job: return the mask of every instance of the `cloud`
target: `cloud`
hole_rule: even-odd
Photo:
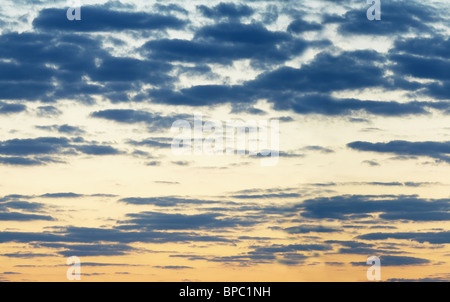
[[[45,247],[55,248],[59,249],[64,248],[64,250],[57,251],[57,254],[67,257],[75,256],[80,257],[106,256],[119,256],[127,254],[136,250],[136,249],[128,245],[124,244],[98,244],[100,243],[92,244],[70,244],[48,243],[41,243],[40,246]]]
[[[432,33],[433,29],[431,25],[434,22],[438,22],[442,20],[437,9],[430,5],[426,5],[416,1],[410,1],[406,3],[399,1],[391,1],[386,3],[382,3],[382,22],[370,22],[365,17],[365,13],[368,7],[358,8],[354,8],[347,12],[342,16],[331,16],[325,17],[324,23],[335,23],[339,24],[339,32],[344,35],[370,35],[379,36],[384,35],[389,36],[401,34],[424,32]]]
[[[269,198],[267,199],[276,198],[284,198],[282,199],[289,198],[298,198],[302,196],[301,194],[297,193],[268,193],[264,194],[243,194],[231,195],[232,198],[245,199],[264,199]]]
[[[170,85],[174,80],[166,74],[172,69],[171,65],[162,61],[142,60],[130,57],[114,57],[102,45],[100,40],[89,36],[71,35],[60,32],[51,34],[31,32],[19,33],[12,32],[0,35],[0,58],[5,59],[0,72],[0,98],[5,99],[25,99],[29,101],[41,99],[48,102],[54,102],[60,99],[74,99],[88,103],[94,103],[93,95],[100,95],[114,102],[124,102],[129,100],[128,91],[138,89],[142,83],[151,84],[157,87]],[[52,80],[59,85],[51,85]],[[65,18],[57,18],[63,22]],[[33,56],[28,55],[33,52]],[[85,20],[81,23],[86,24]],[[1,81],[4,77],[5,81]]]
[[[152,14],[141,12],[132,12],[118,11],[107,9],[97,6],[82,6],[82,22],[72,22],[65,18],[66,10],[50,8],[41,10],[38,16],[34,19],[33,24],[35,29],[49,31],[47,30],[78,32],[103,32],[129,30],[154,30],[177,29],[182,29],[188,22],[169,15]]]
[[[444,59],[450,59],[450,56],[447,50],[450,45],[450,39],[439,35],[435,35],[428,38],[421,37],[417,37],[413,39],[406,39],[396,40],[394,44],[394,48],[390,51],[393,53],[406,53],[412,55],[423,57],[432,57]]]
[[[39,117],[53,117],[58,116],[63,113],[57,108],[53,106],[41,106],[36,109],[38,109],[38,113],[37,113]]]
[[[138,205],[153,205],[161,207],[172,207],[182,205],[191,205],[195,204],[199,205],[208,204],[216,204],[221,203],[220,201],[206,200],[199,199],[185,198],[173,196],[169,196],[165,197],[135,197],[123,198],[118,201],[129,204]]]
[[[285,67],[281,67],[273,71],[269,71],[260,75],[254,80],[249,82],[248,85],[256,89],[262,89],[269,92],[274,91],[289,91],[306,93],[311,92],[317,93],[318,92],[324,93],[348,89],[353,89],[373,87],[379,86],[384,84],[383,74],[384,70],[380,67],[374,64],[374,62],[383,63],[386,59],[383,54],[368,50],[345,51],[338,55],[334,55],[326,52],[319,53],[312,62],[299,68]]]
[[[156,85],[165,83],[171,81],[169,77],[165,75],[166,72],[171,70],[171,66],[163,62],[138,60],[133,58],[123,57],[115,57],[107,56],[102,58],[101,63],[97,68],[91,71],[89,75],[94,81],[105,82],[126,82],[139,81]]]
[[[290,23],[287,29],[288,31],[289,32],[298,34],[309,31],[315,31],[322,30],[323,26],[321,24],[317,23],[310,23],[300,18],[298,18]]]
[[[254,14],[254,10],[250,7],[244,4],[224,3],[223,2],[211,8],[207,6],[203,5],[197,6],[197,9],[201,12],[203,16],[212,19],[216,19],[227,18],[233,20],[239,19],[243,17],[248,17]]]
[[[385,71],[380,64],[386,62],[387,58],[383,54],[367,50],[345,51],[337,56],[324,52],[318,54],[313,61],[299,68],[287,67],[281,67],[270,71],[264,72],[252,80],[245,82],[241,85],[202,85],[183,88],[178,91],[163,89],[153,89],[146,91],[153,102],[175,105],[204,106],[225,103],[237,104],[242,103],[252,104],[259,99],[266,99],[273,104],[275,110],[291,110],[300,114],[348,115],[356,111],[364,111],[371,114],[386,116],[394,116],[428,114],[428,107],[446,111],[449,106],[444,103],[422,102],[406,102],[361,100],[345,98],[341,99],[330,96],[329,93],[343,90],[362,89],[373,87],[381,87],[392,88],[392,85],[384,75]],[[227,33],[225,29],[205,30],[204,36],[212,35],[215,39],[224,40],[230,39],[235,36]],[[189,48],[192,53],[203,60],[207,56],[198,48]],[[185,41],[175,41],[173,46],[174,52],[184,48],[183,44],[192,43]],[[158,49],[158,45],[152,45],[152,49]],[[214,52],[216,56],[222,50],[218,50]],[[255,39],[254,44],[260,43]],[[181,57],[186,58],[185,53]],[[155,43],[164,43],[160,41]]]
[[[421,199],[414,196],[373,196],[351,195],[345,195],[326,198],[317,198],[304,201],[302,205],[303,209],[302,216],[308,218],[322,219],[327,218],[331,218],[341,220],[350,220],[360,215],[371,217],[379,212],[379,219],[392,221],[397,220],[426,221],[443,221],[450,220],[450,201],[447,199],[441,199],[433,200]]]
[[[96,251],[94,247],[83,247],[89,245],[112,244],[111,246],[116,246],[113,244],[125,245],[133,243],[177,243],[200,242],[214,242],[231,243],[235,241],[221,236],[216,235],[212,236],[190,232],[165,232],[148,230],[134,231],[124,231],[117,228],[113,229],[109,228],[65,227],[64,227],[58,228],[53,232],[14,232],[8,231],[0,232],[0,243],[5,243],[12,242],[37,244],[60,249],[73,244],[75,249],[77,243],[81,246],[80,250],[92,248],[93,253]],[[122,253],[126,250],[132,250],[123,246]]]
[[[439,80],[446,81],[450,80],[450,72],[448,71],[450,67],[450,62],[445,60],[434,58],[427,58],[412,56],[414,55],[404,54],[400,55],[396,54],[392,54],[391,59],[396,64],[393,68],[398,75],[411,76],[424,79],[434,79]]]
[[[259,24],[228,23],[219,23],[212,25],[203,27],[196,32],[196,37],[221,42],[225,42],[238,44],[241,43],[248,46],[252,45],[269,46],[291,39],[289,35],[283,32],[275,32],[267,30],[263,25]]]
[[[439,100],[448,100],[448,86],[450,79],[450,75],[446,69],[449,65],[449,56],[444,50],[449,43],[449,39],[436,34],[427,38],[405,39],[397,40],[389,53],[390,59],[394,63],[392,70],[400,77],[414,77],[404,84],[407,90],[416,90],[418,95],[426,95]],[[419,85],[413,82],[413,78],[432,80],[436,80]],[[430,51],[424,51],[428,47]],[[450,112],[447,107],[446,113]],[[442,105],[437,103],[438,107]]]
[[[65,193],[48,193],[41,195],[40,196],[40,197],[45,198],[77,198],[82,197],[85,195],[69,192]]]
[[[136,146],[143,146],[153,148],[171,148],[172,144],[173,138],[167,137],[152,137],[139,141],[130,140],[127,142],[131,145]]]
[[[450,162],[450,142],[435,142],[431,141],[419,142],[412,142],[399,140],[385,143],[374,143],[359,141],[349,143],[347,146],[352,149],[360,151],[383,153],[389,153],[404,156],[424,156],[433,158],[439,161]]]
[[[287,104],[275,104],[275,106],[288,107],[284,109],[291,109],[295,112],[301,114],[320,114],[333,116],[334,115],[348,115],[356,111],[364,111],[371,114],[385,116],[396,116],[425,114],[429,112],[424,109],[427,104],[417,102],[401,103],[390,101],[373,101],[367,100],[363,101],[356,99],[339,99],[324,95],[309,95],[305,96],[294,98]]]
[[[426,277],[424,278],[411,279],[405,278],[391,278],[386,281],[388,282],[449,282],[449,278],[447,277]]]
[[[396,253],[398,254],[403,252],[394,251],[391,249],[384,249],[377,247],[373,244],[369,244],[357,241],[343,241],[333,240],[329,240],[325,243],[332,244],[338,244],[344,247],[338,248],[337,254],[363,255],[376,255],[390,253]]]
[[[2,256],[12,258],[22,258],[26,259],[37,258],[46,257],[50,257],[54,256],[53,254],[35,253],[28,253],[22,252],[19,252],[15,253],[10,253],[0,254],[0,256]]]
[[[421,265],[428,264],[431,262],[427,259],[419,258],[416,257],[400,256],[384,255],[386,256],[380,256],[381,264],[383,266],[402,266]],[[367,262],[352,262],[350,263],[354,266],[367,266]]]
[[[20,200],[20,198],[28,199],[24,196],[14,195],[9,195],[11,196],[6,196],[0,199],[0,221],[18,221],[22,222],[37,221],[55,221],[56,219],[49,215],[44,213],[45,205],[41,203],[25,201]],[[16,210],[22,211],[17,213]]]
[[[381,165],[377,162],[373,160],[366,160],[361,163],[366,164],[373,167],[378,166],[379,166]]]
[[[143,212],[135,214],[126,214],[127,220],[121,221],[124,225],[117,227],[121,229],[161,230],[196,230],[205,229],[228,228],[251,226],[257,224],[258,222],[251,219],[244,219],[237,217],[224,217],[224,214],[209,213],[189,215],[185,214],[172,214],[157,212]]]
[[[110,146],[102,145],[82,145],[80,146],[75,146],[76,150],[88,155],[114,155],[121,154],[122,152]]]
[[[188,15],[189,12],[181,6],[173,3],[165,5],[159,3],[155,3],[153,7],[159,12],[163,13],[178,12],[183,14]]]
[[[163,269],[174,270],[191,269],[193,269],[193,267],[185,266],[153,266],[153,268]]]
[[[148,126],[150,131],[155,131],[170,128],[175,121],[181,119],[186,120],[192,117],[184,114],[178,114],[163,116],[157,113],[153,113],[141,110],[115,109],[111,109],[109,110],[104,110],[91,113],[91,116],[95,118],[99,118],[108,120],[123,124],[137,124],[142,123]]]
[[[320,146],[307,146],[300,149],[303,151],[316,151],[318,152],[327,154],[328,153],[333,153],[335,152],[331,149]]]
[[[15,212],[0,212],[0,221],[29,221],[42,220],[51,221],[56,220],[50,216],[45,215],[27,214]]]
[[[277,262],[286,265],[296,265],[302,263],[309,257],[297,252],[314,252],[327,251],[331,249],[329,245],[311,244],[307,245],[303,244],[281,245],[274,244],[269,246],[252,246],[250,251],[238,255],[228,256],[212,256],[184,255],[172,255],[169,257],[174,257],[187,258],[192,261],[197,260],[203,260],[211,262],[228,263],[236,263],[240,265],[244,265],[264,263],[270,263]]]
[[[252,24],[247,24],[232,22],[230,23],[220,23],[205,26],[197,30],[192,40],[170,39],[162,39],[149,41],[142,47],[142,51],[148,58],[170,62],[188,62],[200,64],[209,63],[213,63],[229,65],[235,60],[246,59],[251,59],[253,65],[268,65],[276,63],[281,63],[294,56],[299,55],[305,51],[308,46],[307,42],[299,38],[294,38],[284,32],[279,31],[277,32],[269,30],[261,24],[256,23]]]
[[[253,252],[251,253],[255,253],[257,254],[261,253],[263,254],[268,253],[272,254],[273,253],[283,253],[288,252],[305,251],[303,252],[312,251],[328,251],[332,249],[329,245],[325,244],[298,244],[284,245],[274,244],[270,246],[259,247],[255,248]]]
[[[358,239],[369,240],[384,240],[391,239],[406,240],[410,240],[422,243],[427,242],[431,244],[450,244],[450,232],[399,232],[397,233],[372,233],[361,235],[357,237]]]
[[[36,166],[45,165],[48,163],[55,163],[59,162],[59,161],[48,158],[40,158],[38,157],[34,158],[30,158],[20,157],[12,156],[14,157],[0,157],[0,164],[14,166]]]
[[[113,263],[95,262],[83,262],[82,265],[84,266],[97,267],[114,266],[141,266],[139,265],[135,265],[127,263]]]
[[[85,154],[92,155],[111,155],[120,154],[120,151],[110,146],[94,144],[76,144],[85,140],[79,138],[71,140],[67,138],[47,137],[37,137],[39,138],[27,139],[15,139],[4,141],[0,141],[0,154],[9,155],[9,157],[0,157],[0,162],[7,165],[28,166],[44,165],[50,163],[64,163],[56,157],[52,157],[50,156],[72,155],[76,155],[78,151]]]
[[[26,106],[21,104],[12,104],[8,103],[0,102],[0,114],[5,115],[16,113],[18,113],[26,111]]]
[[[10,201],[6,202],[0,202],[0,210],[11,209],[16,209],[29,211],[33,211],[40,210],[44,208],[44,204],[40,203],[23,201]]]
[[[297,226],[286,228],[282,230],[290,234],[299,234],[318,233],[331,233],[340,232],[341,230],[335,228],[322,226],[318,225],[299,225],[301,226]]]
[[[70,142],[67,138],[44,137],[39,138],[31,139],[14,139],[0,142],[0,154],[7,155],[19,155],[17,156],[35,155],[52,154],[59,153],[66,148],[70,146]]]
[[[47,131],[51,131],[51,132],[55,131],[62,134],[77,135],[79,135],[85,133],[81,128],[64,124],[65,125],[61,125],[41,126],[34,126],[38,129]]]

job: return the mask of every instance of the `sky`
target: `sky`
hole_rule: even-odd
[[[410,1],[381,0],[381,20],[369,21],[365,12],[372,6],[363,0],[134,1],[81,1],[81,20],[67,20],[67,1],[1,0],[0,15],[0,281],[67,281],[67,258],[74,256],[81,260],[81,281],[334,281],[367,282],[368,258],[375,255],[381,262],[381,281],[450,281],[450,275],[450,25],[448,0]],[[234,139],[226,130],[226,121],[239,121],[246,125],[245,146],[233,145],[223,154],[206,152],[203,142],[212,137],[215,148],[222,139]],[[173,144],[175,137],[186,138],[188,154],[177,154]],[[185,132],[173,126],[177,121],[189,126]],[[248,152],[252,139],[258,143],[256,153]],[[196,116],[202,116],[200,129],[194,127]],[[264,149],[262,134],[268,134]],[[269,156],[276,160],[264,165]]]

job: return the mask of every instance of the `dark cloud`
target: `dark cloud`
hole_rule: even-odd
[[[0,154],[10,156],[8,157],[0,157],[0,163],[8,165],[27,166],[44,165],[50,163],[64,163],[59,158],[50,156],[76,155],[78,151],[85,154],[92,155],[109,155],[120,154],[121,152],[111,146],[94,144],[76,144],[80,141],[79,139],[69,140],[68,138],[46,137],[38,137],[40,138],[26,139],[15,139],[4,141],[0,141]]]
[[[140,81],[157,85],[166,83],[171,81],[170,77],[166,76],[166,72],[171,71],[171,65],[162,62],[152,61],[145,61],[131,58],[121,57],[104,57],[100,65],[89,74],[92,80],[102,82],[123,82]]]
[[[382,35],[391,36],[391,35],[424,32],[433,33],[432,23],[442,21],[439,10],[430,5],[427,5],[417,1],[408,1],[407,3],[400,1],[391,1],[389,2],[382,2],[381,9],[381,16],[382,20],[379,22],[375,22],[368,21],[365,15],[369,6],[365,6],[358,8],[352,9],[341,16],[329,16],[325,17],[324,23],[335,23],[339,24],[339,32],[344,35],[373,35],[378,36]]]
[[[36,126],[37,129],[48,131],[55,131],[62,134],[77,135],[83,134],[85,132],[81,128],[64,124],[65,125],[61,125],[41,126]]]
[[[43,243],[39,246],[60,249],[64,249],[57,252],[57,254],[67,257],[75,256],[79,257],[106,256],[119,256],[127,254],[136,250],[136,249],[128,245],[124,244],[105,244],[101,243],[91,244],[70,244],[48,243]]]
[[[12,156],[8,157],[0,157],[0,164],[14,166],[38,166],[45,165],[49,163],[56,163],[61,161],[54,160],[49,158],[43,158],[37,157],[31,158],[21,157]]]
[[[382,240],[393,239],[406,240],[410,240],[422,243],[427,242],[431,244],[450,244],[450,232],[446,232],[430,232],[426,233],[422,232],[409,232],[387,233],[371,233],[363,235],[358,236],[357,239],[370,240]]]
[[[301,114],[312,114],[335,115],[348,115],[356,111],[364,111],[371,114],[386,116],[395,116],[424,114],[429,113],[424,108],[427,104],[418,102],[400,103],[393,101],[371,101],[369,100],[363,101],[356,99],[339,99],[325,95],[309,95],[295,98],[285,103],[275,104],[275,108],[280,107],[279,109],[291,109],[295,112]]]
[[[6,115],[10,114],[23,112],[26,111],[26,106],[21,104],[15,104],[5,103],[0,101],[0,114]]]
[[[53,117],[58,116],[62,113],[60,110],[53,106],[41,106],[39,107],[38,108],[38,116],[43,117]]]
[[[414,257],[404,256],[398,256],[386,255],[384,256],[380,256],[381,266],[402,266],[421,265],[428,264],[431,262],[427,259]],[[354,266],[367,266],[367,262],[352,262],[350,263]]]
[[[110,146],[104,145],[83,145],[79,146],[75,146],[76,150],[88,155],[115,155],[123,153],[117,149]]]
[[[330,245],[324,244],[299,244],[283,245],[273,244],[275,245],[260,247],[256,247],[253,252],[253,253],[260,254],[264,254],[268,253],[270,254],[277,253],[281,253],[301,251],[305,252],[316,251],[328,251],[332,249]]]
[[[112,109],[110,110],[105,110],[94,112],[91,115],[92,117],[104,119],[124,124],[137,124],[142,123],[148,126],[150,131],[155,131],[157,130],[170,128],[175,121],[181,119],[186,120],[192,117],[184,114],[176,114],[168,116],[162,116],[161,114],[144,111],[137,110],[119,109]]]
[[[171,70],[171,65],[162,61],[142,60],[129,57],[114,57],[104,48],[100,39],[96,39],[90,36],[70,35],[63,33],[57,33],[51,34],[26,32],[21,34],[12,32],[0,36],[0,57],[12,62],[3,62],[0,74],[0,98],[5,99],[43,100],[47,102],[54,102],[60,99],[74,99],[88,103],[94,103],[93,95],[100,95],[114,102],[122,102],[129,101],[128,91],[138,89],[143,83],[166,87],[174,81],[165,73]],[[56,82],[60,85],[51,85],[51,80]],[[65,18],[57,18],[64,22]],[[98,82],[104,83],[100,86]],[[33,56],[28,55],[33,52]]]
[[[273,244],[275,245],[263,246],[252,246],[250,251],[238,255],[228,256],[216,256],[212,257],[208,256],[186,255],[170,255],[173,257],[187,258],[192,261],[197,260],[203,260],[211,262],[228,263],[233,263],[241,265],[245,265],[263,263],[271,263],[276,262],[287,265],[296,265],[302,263],[309,257],[299,252],[316,252],[327,251],[331,249],[331,247],[327,245],[315,244],[303,244],[279,245]]]
[[[288,198],[298,198],[302,196],[301,194],[297,193],[267,193],[265,194],[243,194],[231,195],[232,198],[245,199],[256,199],[283,198],[283,199]]]
[[[147,92],[149,97],[151,97],[153,102],[174,105],[203,106],[237,102],[245,102],[252,97],[253,92],[242,86],[235,85],[233,86],[211,85],[202,85],[198,86],[193,86],[189,88],[184,88],[179,91],[165,90],[167,89],[149,90]]]
[[[289,35],[283,32],[274,32],[267,29],[263,25],[257,24],[229,23],[219,23],[217,24],[203,27],[196,32],[196,37],[214,41],[247,45],[248,46],[252,45],[269,46],[291,39]]]
[[[386,57],[374,51],[361,50],[344,52],[339,55],[333,55],[326,53],[321,53],[310,63],[299,68],[281,67],[275,70],[262,73],[256,79],[248,81],[241,85],[226,86],[222,85],[208,85],[194,86],[177,91],[169,90],[147,90],[148,96],[154,102],[175,105],[203,106],[224,103],[238,104],[243,103],[251,104],[261,98],[268,99],[277,110],[291,110],[297,113],[303,114],[345,115],[358,111],[364,111],[373,115],[393,116],[425,114],[429,114],[428,107],[446,111],[449,106],[444,103],[422,102],[411,102],[401,103],[393,101],[378,101],[351,99],[338,99],[327,94],[335,91],[376,87],[392,87],[384,76],[385,70],[378,63],[386,63]],[[205,31],[204,35],[211,35],[220,40],[232,39],[233,35],[215,28],[214,30]],[[204,58],[205,54],[197,50],[192,49],[193,53]],[[174,46],[177,51],[184,48],[180,45]],[[255,39],[254,44],[261,43]]]
[[[50,216],[44,215],[31,214],[27,214],[15,212],[0,212],[0,221],[29,221],[42,220],[51,221],[56,220]]]
[[[131,145],[136,146],[143,146],[153,148],[171,148],[172,144],[173,138],[165,137],[151,137],[153,138],[149,138],[139,141],[130,140],[127,142]]]
[[[53,254],[35,253],[28,253],[22,252],[19,252],[15,253],[10,253],[0,254],[0,256],[2,256],[12,258],[22,258],[26,259],[37,258],[46,257],[50,257],[54,256]]]
[[[181,232],[143,231],[125,231],[118,229],[97,228],[75,227],[57,228],[54,232],[41,232],[37,233],[29,232],[0,232],[0,243],[14,242],[23,243],[31,243],[41,245],[56,244],[52,247],[59,248],[66,246],[57,244],[76,244],[87,245],[105,243],[129,244],[138,242],[145,243],[161,243],[206,242],[223,242],[230,243],[234,241],[221,236],[216,235],[212,236],[202,234]]]
[[[360,151],[395,154],[402,156],[423,156],[435,159],[439,161],[450,162],[450,142],[435,142],[431,141],[419,142],[400,141],[393,141],[385,143],[374,143],[358,141],[347,144],[349,148]]]
[[[206,204],[216,204],[221,203],[220,201],[204,200],[200,199],[184,198],[172,196],[165,197],[149,197],[145,198],[139,197],[132,197],[120,199],[119,201],[129,204],[138,205],[153,205],[161,207],[170,207],[182,205],[191,205],[195,204],[199,205]]]
[[[156,14],[152,14],[141,12],[133,12],[117,11],[95,6],[82,6],[82,22],[72,22],[66,19],[66,9],[42,9],[37,17],[33,22],[33,26],[37,29],[42,30],[69,31],[78,32],[100,32],[130,30],[153,30],[176,29],[181,29],[185,26],[187,22],[173,16]]]
[[[0,154],[7,155],[16,155],[20,156],[33,155],[54,154],[62,152],[66,148],[70,146],[70,141],[66,138],[44,137],[39,138],[31,139],[14,139],[0,142]]]
[[[304,20],[299,18],[290,23],[287,30],[290,32],[295,33],[302,33],[308,31],[315,31],[320,30],[324,27],[321,24],[317,23],[310,23]]]
[[[41,203],[25,201],[20,200],[20,198],[25,197],[24,199],[28,199],[24,196],[18,196],[12,195],[10,196],[6,196],[0,199],[0,221],[21,221],[19,222],[38,221],[40,220],[45,221],[52,221],[56,220],[51,216],[45,213],[45,205]],[[17,210],[22,212],[16,212]]]
[[[411,279],[405,278],[391,278],[386,281],[388,282],[449,282],[449,278],[447,277],[426,277],[424,278]]]
[[[188,11],[181,6],[171,3],[172,4],[163,5],[165,4],[156,3],[154,6],[154,7],[158,12],[165,13],[178,12],[187,15],[188,13]]]
[[[450,201],[447,199],[427,200],[418,198],[414,196],[386,196],[388,197],[376,196],[346,195],[348,196],[338,196],[327,198],[320,198],[305,200],[302,205],[303,209],[302,216],[308,218],[313,218],[317,219],[330,218],[342,220],[348,220],[354,218],[354,215],[362,215],[367,218],[366,214],[370,214],[369,217],[379,212],[379,218],[386,220],[400,220],[423,221],[443,221],[450,220]]]
[[[308,146],[304,147],[300,150],[309,151],[316,151],[318,152],[327,154],[328,153],[333,153],[335,152],[331,149],[320,146]]]
[[[436,58],[427,58],[419,57],[408,54],[404,54],[400,55],[396,54],[392,54],[390,58],[395,64],[393,68],[397,75],[411,76],[424,79],[432,79],[446,81],[450,80],[450,74],[449,70],[450,66],[450,62],[448,61]]]
[[[361,163],[366,164],[373,167],[379,166],[381,165],[377,162],[373,160],[366,160]]]
[[[428,38],[418,37],[411,39],[407,39],[399,40],[395,41],[394,47],[391,53],[406,53],[412,55],[423,57],[432,57],[444,59],[450,59],[450,55],[448,49],[450,46],[450,39],[437,35],[436,35]]]
[[[319,91],[323,93],[348,89],[353,89],[374,87],[382,85],[384,82],[383,78],[384,70],[375,64],[375,62],[382,63],[386,60],[383,55],[374,51],[363,50],[342,52],[340,55],[334,55],[324,52],[317,55],[312,62],[299,68],[283,67],[273,71],[265,72],[249,83],[249,86],[267,91],[289,91],[306,93]]]
[[[197,8],[204,16],[208,18],[215,19],[228,18],[232,20],[237,19],[244,17],[248,17],[254,14],[254,10],[250,7],[244,4],[224,3],[223,2],[211,8],[207,6],[203,5],[196,6]]]
[[[281,63],[287,60],[293,56],[301,54],[308,46],[307,42],[301,39],[295,39],[285,32],[276,32],[270,31],[260,24],[246,24],[231,22],[233,23],[220,23],[203,27],[198,30],[192,40],[168,39],[153,40],[148,42],[143,46],[142,50],[149,58],[167,61],[190,62],[200,64],[207,63],[230,64],[235,60],[244,59],[251,59],[254,65]]]
[[[140,265],[135,265],[127,263],[113,263],[95,262],[83,262],[82,265],[84,266],[97,267],[114,266],[138,266]]]
[[[153,268],[165,269],[172,270],[176,270],[189,269],[193,269],[193,267],[185,266],[153,266]]]
[[[251,226],[257,224],[258,222],[251,219],[245,219],[237,217],[224,217],[224,214],[208,213],[191,215],[181,214],[172,214],[156,212],[142,212],[137,214],[127,214],[127,220],[121,222],[125,224],[119,227],[121,229],[164,230],[186,230],[228,228],[233,228],[243,226]]]
[[[84,196],[85,195],[69,192],[65,193],[48,193],[41,195],[40,196],[40,197],[47,198],[79,198]]]
[[[21,210],[32,211],[41,210],[44,206],[44,204],[40,203],[24,201],[10,201],[8,202],[0,203],[0,210],[9,209],[17,209]]]
[[[318,225],[299,225],[301,226],[297,226],[286,228],[282,230],[290,234],[299,234],[318,233],[331,233],[340,232],[341,230],[335,228],[322,226]]]
[[[329,240],[324,243],[333,244],[338,244],[342,246],[342,247],[338,249],[337,254],[363,255],[376,255],[390,253],[402,253],[400,252],[394,252],[391,250],[385,250],[375,246],[374,244],[369,244],[361,242],[355,241],[343,241],[333,240]]]

